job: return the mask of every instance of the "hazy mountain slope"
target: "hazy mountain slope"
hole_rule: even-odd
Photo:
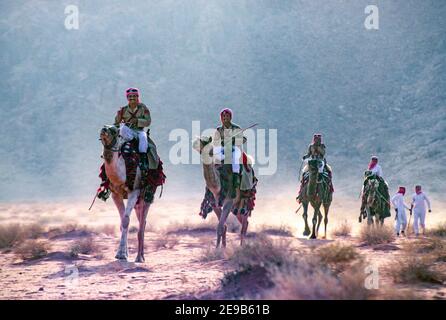
[[[401,183],[409,185],[419,182],[438,193],[444,193],[446,173],[444,163],[446,159],[445,60],[446,3],[439,1],[377,1],[380,11],[380,31],[368,31],[363,27],[365,1],[171,1],[87,1],[52,3],[45,1],[27,1],[3,2],[0,29],[1,110],[4,121],[0,131],[2,146],[0,150],[0,199],[47,196],[84,195],[95,191],[101,149],[97,137],[100,126],[112,122],[117,108],[125,103],[123,90],[132,84],[142,89],[144,102],[150,106],[153,118],[152,133],[166,165],[168,188],[172,193],[187,186],[189,191],[202,192],[203,185],[199,166],[169,164],[168,155],[173,142],[168,140],[169,132],[176,127],[191,131],[191,120],[201,120],[202,129],[218,125],[218,112],[222,106],[229,106],[235,110],[235,121],[244,127],[257,121],[260,128],[277,128],[279,140],[278,172],[272,177],[262,177],[262,187],[294,184],[300,159],[314,131],[323,132],[328,149],[328,160],[334,167],[337,191],[356,196],[361,183],[362,172],[371,154],[379,155],[392,188]],[[64,28],[64,7],[71,3],[79,4],[80,14],[80,30],[69,31]]]

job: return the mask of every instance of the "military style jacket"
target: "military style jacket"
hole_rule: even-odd
[[[146,105],[142,103],[139,103],[134,111],[128,105],[121,107],[117,114],[115,118],[115,125],[118,126],[122,122],[126,123],[131,129],[138,130],[142,130],[147,127],[151,124],[151,119],[150,112]]]
[[[225,142],[229,137],[233,136],[232,141],[232,145],[235,146],[235,145],[240,146],[244,143],[246,142],[246,137],[243,136],[243,134],[236,134],[242,131],[240,126],[236,124],[231,122],[231,124],[230,128],[227,128],[222,125],[222,126],[217,127],[214,137],[213,141],[215,146],[219,145],[224,146]]]
[[[314,144],[314,143],[309,145],[307,154],[304,156],[304,160],[305,159],[312,157],[318,159],[325,159],[325,154],[326,148],[324,144]]]

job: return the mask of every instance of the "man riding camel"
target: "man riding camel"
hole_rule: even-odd
[[[320,134],[314,134],[312,143],[309,145],[307,154],[302,157],[303,161],[307,160],[308,159],[315,159],[320,160],[318,167],[319,173],[323,173],[325,167],[328,171],[329,169],[328,165],[326,168],[326,160],[325,158],[326,148],[325,144],[322,143],[322,135]]]
[[[159,170],[160,159],[157,153],[156,146],[152,139],[148,136],[149,130],[143,130],[151,124],[151,117],[150,112],[146,105],[140,102],[140,93],[139,89],[131,87],[125,91],[125,95],[128,101],[128,104],[120,108],[115,116],[114,125],[119,128],[119,134],[124,141],[130,141],[134,139],[138,139],[137,151],[139,156],[139,165],[141,172],[141,186],[144,187],[148,182],[149,174],[149,170]],[[101,186],[103,190],[98,193],[98,197],[104,201],[109,197],[108,182],[108,178],[105,172],[104,164],[102,165],[99,176],[102,180]],[[131,165],[127,166],[127,159],[126,161],[126,172],[127,178],[126,183],[130,190],[133,185],[133,180],[136,176],[136,168]],[[150,195],[150,189],[146,193],[149,198]],[[125,149],[129,152],[133,151]]]
[[[217,126],[213,141],[214,142],[213,153],[214,157],[217,161],[217,165],[220,162],[224,164],[231,164],[233,185],[237,193],[237,198],[239,197],[241,178],[241,172],[240,161],[243,151],[243,144],[246,142],[246,138],[242,136],[242,131],[240,126],[232,122],[233,114],[232,110],[228,108],[224,108],[220,113],[221,126]]]
[[[128,105],[121,107],[116,115],[114,124],[120,128],[120,134],[125,140],[129,141],[134,138],[138,138],[138,147],[140,159],[140,167],[143,175],[147,173],[148,167],[148,159],[147,154],[148,142],[147,135],[143,128],[150,126],[151,122],[150,112],[146,105],[139,101],[140,94],[138,88],[128,88],[126,91],[126,97],[128,101]]]
[[[308,150],[307,154],[303,156],[302,161],[306,162],[309,160],[318,160],[318,171],[319,175],[323,174],[325,170],[328,174],[329,182],[329,186],[331,191],[335,191],[334,190],[331,179],[332,177],[332,172],[330,167],[327,163],[325,156],[326,152],[326,147],[324,143],[322,143],[322,135],[316,132],[313,136],[312,143],[308,146]],[[308,170],[308,165],[306,165],[303,170],[298,200],[300,199],[300,194],[306,181],[306,174],[305,174]]]
[[[219,172],[222,189],[230,193],[230,198],[234,198],[234,204],[232,210],[233,214],[250,212],[254,209],[257,179],[255,175],[253,167],[254,163],[253,159],[243,151],[243,144],[248,141],[243,135],[243,131],[240,126],[232,122],[233,116],[233,112],[230,108],[225,108],[220,111],[220,117],[221,125],[217,127],[212,142],[212,153],[215,166]],[[204,218],[212,211],[214,206],[218,206],[214,201],[214,197],[208,188],[206,188],[205,196],[201,204],[200,215]]]
[[[379,189],[383,191],[379,195],[385,200],[388,205],[386,206],[387,210],[386,211],[385,216],[390,217],[390,200],[389,202],[390,197],[387,184],[383,178],[383,172],[381,167],[378,163],[378,156],[372,156],[366,171],[365,170],[363,186],[361,191],[362,195],[362,202],[360,211],[363,217],[366,217],[365,204],[366,206],[366,195],[364,192],[365,187],[368,181],[369,180],[374,178],[378,179],[380,185]]]

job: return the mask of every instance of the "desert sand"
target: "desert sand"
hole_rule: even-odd
[[[207,262],[202,260],[206,251],[212,250],[215,244],[215,219],[211,213],[205,221],[198,215],[200,199],[185,199],[181,201],[166,198],[157,199],[149,213],[145,237],[146,263],[134,263],[137,246],[136,234],[133,227],[129,235],[129,262],[114,260],[119,240],[119,221],[118,214],[111,200],[105,203],[98,200],[92,210],[88,211],[90,200],[14,203],[0,203],[0,225],[18,223],[23,224],[36,223],[49,229],[71,224],[77,226],[63,233],[53,234],[47,232],[42,237],[52,245],[46,257],[25,261],[13,250],[4,250],[0,255],[0,299],[173,299],[226,298],[221,292],[221,278],[234,267],[224,258]],[[389,245],[381,246],[362,246],[357,236],[361,225],[357,221],[358,199],[335,199],[330,213],[327,239],[310,240],[302,236],[303,228],[302,211],[296,214],[297,205],[291,194],[279,197],[259,199],[250,220],[248,231],[248,241],[265,228],[280,230],[287,229],[292,234],[270,233],[274,239],[284,238],[297,248],[310,250],[337,241],[353,245],[368,261],[372,261],[380,266],[381,285],[398,289],[408,289],[427,299],[442,299],[446,297],[446,289],[444,285],[425,284],[395,285],[386,273],[386,266],[391,265],[397,256],[403,254],[401,247],[408,242],[415,241],[415,237],[399,238]],[[90,236],[98,249],[92,254],[80,254],[75,257],[70,256],[69,251],[74,242]],[[434,203],[434,212],[427,218],[427,228],[445,220],[445,211],[437,209],[441,207],[438,201]],[[331,232],[336,226],[346,221],[353,227],[352,235],[347,237],[336,237]],[[239,245],[239,233],[228,232],[228,250]],[[229,231],[234,231],[238,224],[232,214],[229,218]],[[131,227],[136,225],[136,217],[132,214]],[[386,220],[386,225],[393,225],[393,217]],[[104,226],[108,226],[108,232],[101,232]],[[319,236],[323,233],[322,224]]]

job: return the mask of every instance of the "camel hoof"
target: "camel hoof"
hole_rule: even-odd
[[[144,256],[142,256],[138,255],[135,260],[136,263],[141,263],[145,262],[145,260]]]
[[[316,235],[312,234],[310,237],[310,239],[317,239]]]
[[[309,230],[305,230],[303,233],[303,236],[309,236],[310,235],[310,231]]]
[[[117,260],[122,261],[127,261],[127,257],[126,256],[121,254],[117,254],[115,257]]]

